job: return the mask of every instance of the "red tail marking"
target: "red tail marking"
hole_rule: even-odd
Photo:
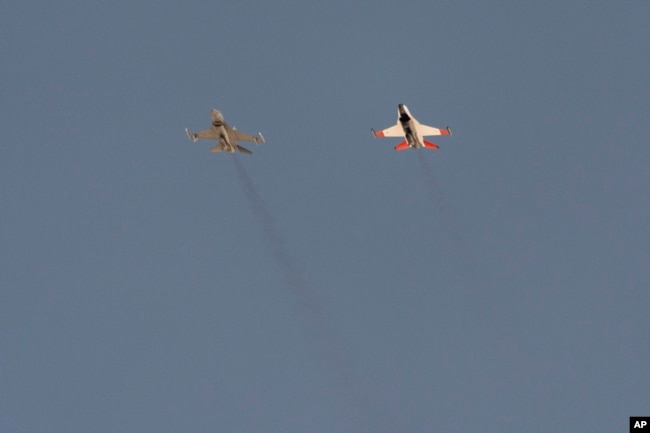
[[[405,141],[399,144],[394,147],[395,150],[398,151],[404,150],[409,148],[409,146],[407,142]]]
[[[425,140],[424,139],[423,144],[425,148],[435,149],[439,149],[439,146],[434,143]]]

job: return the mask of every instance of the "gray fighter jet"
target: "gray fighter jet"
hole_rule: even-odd
[[[196,133],[190,132],[186,127],[185,131],[188,137],[195,142],[199,139],[207,139],[216,140],[220,143],[210,149],[211,152],[219,152],[226,151],[233,154],[237,150],[242,153],[251,154],[253,152],[237,144],[238,141],[246,141],[258,143],[260,142],[264,143],[266,141],[260,132],[256,137],[237,130],[226,123],[221,112],[213,108],[211,111],[211,118],[212,124],[210,128]]]
[[[405,137],[404,141],[395,146],[395,150],[404,150],[410,148],[418,149],[422,148],[439,149],[438,145],[423,139],[424,136],[447,135],[451,135],[451,131],[449,127],[445,129],[441,129],[430,126],[420,124],[411,114],[405,104],[398,104],[398,122],[393,126],[377,132],[373,129],[370,129],[376,137]]]

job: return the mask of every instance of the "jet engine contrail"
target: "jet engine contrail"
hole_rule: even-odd
[[[253,209],[253,213],[261,226],[264,236],[274,259],[281,270],[288,289],[296,300],[300,309],[300,313],[310,326],[315,334],[318,349],[323,351],[323,355],[327,358],[331,368],[335,369],[339,375],[347,376],[347,371],[342,366],[342,350],[331,324],[325,317],[325,313],[309,289],[304,272],[290,253],[286,244],[280,235],[274,218],[264,200],[259,193],[251,178],[239,160],[235,156],[234,160],[236,171],[245,193]]]
[[[286,281],[288,287],[294,296],[296,296],[301,305],[312,311],[312,313],[319,313],[314,299],[308,291],[305,277],[303,272],[289,253],[286,244],[280,236],[278,231],[276,222],[267,205],[259,193],[251,178],[237,157],[235,157],[234,161],[237,174],[253,210],[255,217],[260,224],[265,238],[275,260],[283,272],[283,276]]]
[[[421,151],[417,151],[417,157],[422,172],[426,180],[426,183],[429,190],[429,197],[434,207],[438,209],[443,223],[449,232],[450,239],[458,250],[457,252],[465,262],[474,262],[470,259],[468,243],[462,234],[450,205],[448,199],[440,187],[435,175],[431,167]]]
[[[305,319],[315,333],[314,341],[321,356],[335,378],[337,387],[340,395],[346,403],[353,405],[357,412],[362,413],[349,414],[356,418],[363,417],[365,422],[372,425],[371,432],[396,431],[389,427],[392,423],[385,412],[372,407],[369,399],[357,385],[352,370],[348,364],[338,337],[329,320],[326,319],[324,311],[310,291],[303,271],[291,255],[286,244],[280,235],[274,218],[265,201],[258,191],[253,181],[239,160],[235,155],[234,162],[236,171],[246,196],[250,203],[255,217],[260,225],[274,259],[280,267],[289,290],[302,308]]]

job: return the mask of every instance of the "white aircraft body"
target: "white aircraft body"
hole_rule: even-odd
[[[211,152],[219,152],[226,151],[230,153],[237,151],[248,154],[253,154],[250,150],[237,144],[238,141],[261,142],[265,142],[264,138],[260,132],[256,137],[237,130],[226,123],[221,112],[213,108],[211,111],[211,118],[212,124],[210,128],[196,133],[190,132],[186,127],[185,131],[188,137],[195,142],[199,139],[208,139],[217,140],[219,143],[210,149]]]
[[[411,114],[405,104],[398,104],[398,119],[395,125],[383,130],[377,132],[373,129],[370,129],[376,137],[404,137],[404,141],[395,146],[395,150],[404,150],[410,148],[418,149],[423,148],[437,149],[440,147],[434,143],[424,140],[424,136],[451,135],[451,131],[449,127],[442,129],[420,124]]]

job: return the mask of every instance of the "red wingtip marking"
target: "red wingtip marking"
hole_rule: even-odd
[[[384,135],[383,131],[378,131],[380,132],[376,132],[375,135],[377,137],[384,137]]]
[[[439,149],[439,146],[434,143],[430,142],[425,140],[424,142],[423,140],[423,144],[425,148],[438,149]]]
[[[399,144],[394,147],[395,150],[398,151],[404,150],[409,148],[409,146],[407,142],[405,141]]]
[[[449,129],[441,129],[440,132],[441,130],[441,135],[451,135]]]

